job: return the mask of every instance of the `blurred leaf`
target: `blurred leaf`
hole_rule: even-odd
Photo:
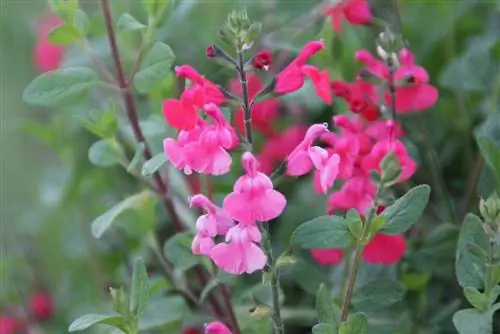
[[[164,246],[164,252],[165,256],[174,266],[177,270],[185,271],[195,266],[200,263],[201,257],[193,254],[191,249],[191,245],[193,237],[188,231],[183,233],[179,233],[168,239]]]
[[[157,42],[151,48],[141,63],[140,69],[134,78],[134,84],[138,91],[142,93],[146,93],[153,89],[161,80],[165,78],[170,71],[175,59],[175,55],[169,46],[165,43]]]
[[[320,323],[324,323],[332,325],[336,325],[340,324],[340,311],[339,307],[335,304],[333,299],[331,295],[331,291],[327,288],[325,284],[321,284],[318,290],[316,298],[316,311],[318,316],[318,320]]]
[[[148,304],[149,296],[149,280],[145,264],[142,258],[138,258],[134,263],[132,278],[130,297],[130,309],[131,313],[137,317],[141,315],[146,309]]]
[[[83,10],[79,9],[76,12],[74,25],[75,27],[79,32],[82,37],[88,36],[87,35],[89,31],[90,25],[87,15]]]
[[[477,140],[483,156],[485,160],[489,166],[493,171],[496,177],[498,186],[500,189],[500,148],[490,139],[484,136],[480,136]]]
[[[129,13],[126,13],[122,14],[117,23],[117,28],[120,30],[138,30],[146,27],[145,25],[141,23]]]
[[[345,322],[341,324],[340,328],[339,329],[339,334],[364,334],[368,327],[368,321],[366,315],[363,313],[356,313]]]
[[[142,175],[146,177],[151,176],[159,170],[168,160],[167,155],[163,152],[161,152],[145,162],[142,168]]]
[[[291,245],[301,247],[305,249],[316,249],[343,248],[350,245],[352,238],[347,226],[348,222],[344,218],[336,216],[322,216],[306,222],[299,226],[292,235],[291,240]]]
[[[468,245],[472,244],[484,250],[484,251],[488,249],[488,239],[483,229],[483,223],[480,218],[473,214],[469,213],[465,218],[461,228],[457,249],[455,265],[458,282],[462,287],[473,287],[479,289],[483,288],[485,265],[484,260],[469,252]]]
[[[152,194],[148,191],[144,191],[135,195],[134,195],[127,198],[123,201],[115,205],[109,210],[102,215],[96,218],[92,224],[92,233],[95,238],[100,238],[111,226],[118,216],[127,210],[131,209],[140,210],[145,206],[145,202],[150,200],[152,198]]]
[[[459,334],[492,334],[493,332],[492,312],[483,313],[475,309],[464,309],[466,310],[461,310],[455,313],[453,317],[453,322]]]
[[[137,147],[133,157],[127,168],[127,172],[133,172],[139,165],[144,153],[145,145],[143,142],[140,142]]]
[[[115,106],[113,104],[107,108],[103,110],[99,110],[95,109],[91,111],[86,116],[80,115],[75,115],[75,117],[81,125],[91,132],[98,136],[102,138],[108,138],[113,137],[116,132],[118,123]]]
[[[89,149],[88,154],[89,160],[93,165],[103,167],[107,167],[115,165],[120,164],[121,160],[120,154],[118,152],[118,148],[113,145],[113,141],[107,139],[103,139],[94,143]]]
[[[401,279],[401,280],[406,287],[406,288],[410,290],[421,291],[426,288],[427,285],[431,277],[428,273],[404,273]]]
[[[151,300],[148,307],[139,320],[139,328],[141,331],[145,331],[166,326],[166,325],[178,323],[180,324],[189,312],[189,310],[183,298],[178,296],[171,296],[169,297],[164,297],[157,299]]]
[[[388,234],[400,234],[405,232],[415,223],[416,223],[424,211],[430,196],[430,187],[427,185],[420,185],[413,188],[400,198],[393,204],[385,209],[381,216],[387,218],[386,222],[380,231],[381,233]]]
[[[124,320],[123,316],[116,314],[105,315],[101,314],[87,314],[77,319],[69,326],[68,331],[70,332],[81,331],[86,329],[94,325],[100,324],[104,324],[114,326],[120,325]]]
[[[312,329],[312,334],[337,334],[338,332],[337,327],[334,325],[326,323],[317,323]]]
[[[97,75],[91,69],[80,67],[73,67],[71,68],[63,68],[56,71],[47,72],[34,79],[26,88],[23,94],[23,100],[30,104],[48,107],[59,107],[74,103],[79,99],[84,99],[92,86],[98,82]]]
[[[364,311],[381,309],[392,305],[402,300],[406,293],[406,289],[402,284],[397,281],[382,279],[378,279],[378,280],[370,282],[354,291],[352,298],[352,305],[358,310]]]
[[[210,280],[204,287],[200,294],[199,299],[199,303],[203,302],[214,289],[218,287],[219,281],[217,278],[213,278],[215,279]]]
[[[469,287],[465,287],[467,288],[464,288],[464,294],[469,303],[475,308],[482,312],[484,312],[488,311],[491,305],[490,304],[487,296],[478,291],[476,288]]]
[[[69,45],[74,43],[81,39],[81,34],[76,28],[72,26],[67,24],[62,25],[58,26],[49,32],[48,39],[51,44],[60,45]]]
[[[310,294],[315,296],[316,295],[320,285],[323,283],[330,282],[326,274],[322,273],[319,269],[303,260],[299,260],[294,266],[289,269],[282,270],[282,275],[290,276],[293,281],[297,283],[300,287]]]

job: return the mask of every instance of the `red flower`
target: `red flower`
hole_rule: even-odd
[[[54,305],[51,297],[47,293],[43,292],[37,292],[30,298],[29,302],[29,306],[33,315],[37,320],[42,321],[46,321],[50,319],[53,315],[54,311]]]
[[[342,249],[313,249],[312,251],[311,249],[311,254],[314,260],[321,265],[326,266],[331,265],[335,265],[341,262],[341,261],[343,257],[344,253]]]
[[[257,69],[261,69],[268,70],[272,63],[273,58],[271,52],[267,50],[262,50],[257,53],[254,57],[252,62],[252,66]]]
[[[0,315],[0,334],[13,334],[20,333],[20,331],[24,328],[24,324],[19,321],[18,319],[5,315]]]
[[[212,44],[211,44],[207,46],[206,51],[206,55],[208,58],[212,58],[216,56],[216,49],[214,45]]]
[[[362,255],[364,261],[373,264],[391,265],[397,263],[403,257],[406,250],[406,241],[403,235],[386,235],[378,232],[375,236],[364,249]]]
[[[184,91],[181,96],[180,100],[174,99],[169,99],[165,100],[162,107],[164,116],[169,125],[177,129],[184,130],[189,130],[194,128],[197,122],[198,117],[197,110],[197,103],[195,103],[195,96],[197,93],[197,88],[193,87]]]
[[[345,18],[350,24],[355,25],[363,25],[369,23],[373,17],[371,13],[369,4],[367,0],[342,0],[326,11],[325,15],[331,17],[332,23],[332,27],[339,33],[342,29],[342,20]]]
[[[48,41],[48,35],[51,30],[65,23],[58,17],[52,14],[48,14],[39,21],[37,25],[37,40],[33,55],[34,59],[34,63],[38,69],[42,72],[52,71],[57,69],[60,67],[64,53],[64,49],[60,46],[52,44]]]

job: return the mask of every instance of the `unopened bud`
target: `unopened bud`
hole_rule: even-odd
[[[278,270],[285,267],[292,266],[296,263],[296,259],[290,254],[285,252],[281,255],[280,255],[276,261],[276,270]]]
[[[250,310],[250,315],[252,316],[256,316],[263,317],[261,316],[267,317],[272,315],[273,313],[272,309],[270,307],[262,305],[254,307],[251,309]]]
[[[489,197],[485,200],[481,197],[479,204],[479,209],[482,216],[487,223],[494,225],[498,227],[500,226],[500,198],[496,192]]]
[[[215,45],[211,44],[207,46],[206,51],[206,55],[208,58],[212,58],[216,57],[216,49]]]
[[[271,65],[273,60],[271,52],[267,50],[262,50],[257,53],[254,57],[252,61],[252,66],[257,69],[263,69],[267,71]]]

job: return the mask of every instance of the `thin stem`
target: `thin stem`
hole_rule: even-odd
[[[143,157],[146,161],[152,158],[151,151],[146,141],[141,129],[132,93],[127,84],[122,65],[113,25],[109,4],[109,0],[101,0],[101,5],[104,17],[107,34],[113,60],[116,68],[117,84],[121,90],[122,96],[126,111],[127,118],[132,128],[134,136],[138,143],[144,143]],[[165,207],[171,218],[174,229],[178,232],[184,231],[185,229],[177,213],[173,202],[168,191],[168,185],[163,180],[158,172],[154,172],[153,177],[154,183],[161,194],[163,194],[162,199]],[[210,302],[213,309],[217,316],[224,317],[224,313],[214,296],[210,296]],[[207,284],[208,280],[204,271],[200,268],[196,268],[195,273],[202,284]]]
[[[340,300],[345,294],[346,286],[350,271],[351,271],[351,265],[352,247],[349,247],[346,251],[344,257],[345,261],[343,270],[342,275],[340,287],[341,288],[339,296]]]
[[[251,111],[248,90],[246,73],[244,69],[244,63],[245,65],[243,51],[238,51],[238,70],[240,78],[240,82],[242,87],[243,105],[245,130],[246,138],[249,145],[249,151],[253,151],[253,140],[251,118]]]
[[[373,204],[368,213],[366,217],[366,222],[363,227],[362,238],[359,242],[356,248],[355,253],[355,258],[352,267],[344,298],[342,303],[341,312],[341,320],[342,322],[346,320],[348,315],[349,307],[357,276],[360,267],[362,255],[363,250],[365,246],[363,242],[368,236],[370,229],[371,221],[372,223],[376,210],[377,204],[382,192],[382,187],[380,184],[377,189],[377,192],[373,201]]]
[[[222,296],[223,301],[227,311],[228,311],[234,334],[239,334],[241,333],[236,316],[232,307],[232,306],[229,293],[226,285],[224,284],[219,284],[219,286]]]

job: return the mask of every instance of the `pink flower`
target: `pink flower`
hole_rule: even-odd
[[[390,265],[398,262],[403,257],[406,250],[406,241],[403,235],[386,235],[381,233],[377,233],[364,249],[362,254],[363,260],[369,263],[376,264]]]
[[[256,102],[251,109],[251,123],[254,128],[256,128],[266,136],[273,136],[277,132],[273,129],[273,125],[276,119],[279,115],[279,101],[276,99],[271,99],[260,102]],[[263,87],[262,83],[258,76],[250,72],[247,75],[249,99],[252,100]],[[234,125],[241,133],[245,133],[244,122],[244,112],[241,107],[236,110],[234,118]],[[239,79],[231,81],[229,88],[231,92],[241,96],[241,86]]]
[[[197,110],[198,106],[195,102],[195,94],[200,91],[195,88],[187,88],[181,95],[180,99],[168,99],[164,101],[162,108],[164,117],[169,125],[177,129],[184,130],[190,130],[194,128],[197,122],[198,118]]]
[[[315,174],[315,180],[318,187],[321,193],[326,194],[328,190],[333,186],[334,182],[337,177],[339,170],[340,157],[336,154],[329,155],[325,149],[316,146],[309,148],[309,155],[317,172]]]
[[[194,68],[188,65],[183,65],[175,68],[176,75],[180,77],[189,79],[196,87],[201,89],[202,91],[203,100],[202,105],[209,103],[213,103],[219,105],[223,103],[225,99],[225,97],[221,90],[218,88],[216,84],[200,75]]]
[[[212,322],[206,325],[205,326],[205,334],[232,334],[231,332],[223,323],[216,321],[217,322]]]
[[[63,24],[63,20],[52,14],[48,14],[39,21],[37,25],[37,40],[34,51],[34,62],[38,69],[42,72],[57,70],[61,65],[64,54],[64,48],[60,46],[52,44],[48,41],[48,35],[51,30]]]
[[[223,207],[233,219],[243,224],[253,224],[257,221],[264,222],[274,219],[282,213],[286,205],[286,199],[281,193],[273,189],[272,181],[264,174],[258,171],[258,164],[257,159],[249,152],[243,153],[242,162],[245,174],[238,179],[235,184],[232,193],[228,194],[224,200]]]
[[[210,256],[214,262],[218,267],[231,274],[235,274],[252,273],[263,268],[267,262],[267,258],[263,251],[257,244],[261,239],[261,235],[256,225],[246,225],[238,224],[230,229],[226,236],[226,243],[221,243],[212,248]]]
[[[326,103],[331,104],[331,93],[329,85],[329,76],[327,71],[322,72],[314,66],[306,65],[307,60],[324,48],[324,43],[321,41],[312,41],[305,45],[295,60],[294,60],[280,73],[276,76],[276,85],[274,91],[277,94],[285,94],[294,92],[300,89],[304,84],[305,78],[306,76],[310,78],[314,86],[317,93]]]
[[[267,71],[271,65],[273,60],[271,52],[267,50],[260,50],[254,57],[252,61],[252,66],[256,69],[263,69]]]
[[[373,18],[371,13],[369,4],[367,0],[341,0],[340,2],[335,4],[335,5],[326,11],[325,16],[330,16],[332,21],[332,27],[339,33],[342,29],[342,21],[344,17],[350,24],[355,25],[361,25],[369,23]]]
[[[304,138],[288,156],[287,159],[287,163],[286,174],[290,176],[299,176],[307,174],[313,167],[313,163],[312,159],[310,155],[310,149],[315,140],[328,131],[326,122],[325,124],[313,124],[307,131]]]
[[[368,177],[362,176],[357,176],[348,180],[342,185],[341,189],[330,196],[328,204],[328,213],[332,213],[336,210],[346,211],[353,208],[362,214],[372,205],[376,190],[375,186]]]
[[[401,65],[394,74],[394,79],[396,86],[396,103],[395,108],[397,113],[404,113],[414,111],[420,111],[428,108],[436,103],[438,96],[438,92],[436,88],[428,84],[429,79],[427,71],[422,67],[415,64],[413,55],[408,49],[402,49],[399,54],[399,57]],[[389,71],[385,63],[375,58],[367,50],[361,50],[356,53],[356,60],[364,63],[366,70],[373,75],[382,79],[389,80]],[[391,97],[388,91],[384,93],[386,105],[391,106]]]
[[[393,153],[399,162],[402,173],[398,181],[402,182],[409,179],[413,175],[416,170],[416,164],[408,154],[407,150],[403,143],[398,140],[385,139],[376,143],[369,154],[362,159],[362,168],[367,174],[372,170],[380,171],[380,163],[389,152]]]
[[[338,137],[332,133],[324,133],[321,138],[330,148],[328,150],[330,155],[334,154],[338,155],[340,159],[338,169],[339,169],[338,176],[339,179],[348,179],[353,175],[356,162],[358,158],[360,149],[358,140],[356,136],[344,137]]]
[[[46,321],[50,319],[53,315],[54,311],[54,304],[52,299],[47,293],[43,291],[39,291],[32,295],[29,301],[29,306],[34,317],[39,321]]]
[[[312,251],[311,249],[311,254],[314,260],[321,265],[326,266],[331,265],[335,265],[341,262],[341,261],[343,257],[344,253],[342,249],[313,249]]]
[[[0,315],[0,333],[3,334],[13,334],[20,333],[20,331],[24,328],[24,324],[19,321],[18,319],[8,316],[4,315]]]
[[[219,235],[225,235],[230,228],[235,225],[233,221],[223,209],[215,205],[204,195],[199,194],[190,198],[189,201],[191,206],[196,206],[201,208],[208,213],[201,216],[196,220],[196,234],[192,244],[192,253],[198,255],[210,255],[210,253],[215,244],[213,238]]]

